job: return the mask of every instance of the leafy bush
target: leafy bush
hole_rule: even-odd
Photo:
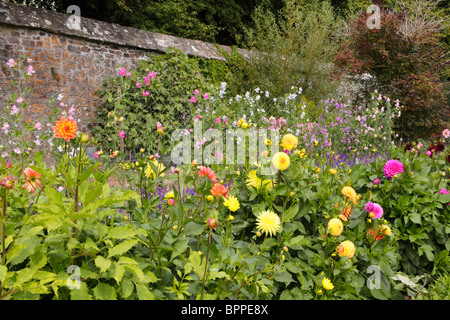
[[[402,103],[402,117],[396,121],[396,130],[404,139],[408,138],[412,140],[429,136],[434,132],[441,132],[446,124],[444,119],[448,118],[449,108],[442,90],[441,76],[448,71],[448,61],[445,57],[445,49],[439,41],[441,36],[440,30],[446,26],[446,22],[435,11],[437,2],[429,1],[422,1],[408,4],[407,8],[400,11],[392,11],[382,8],[380,19],[380,29],[371,29],[367,27],[367,21],[370,14],[362,12],[356,20],[349,24],[348,33],[341,41],[339,52],[336,56],[335,63],[347,72],[360,75],[368,73],[375,77],[378,86],[383,88],[387,95],[394,99],[400,99]]]
[[[163,55],[150,56],[148,60],[142,60],[137,69],[132,71],[121,69],[119,77],[111,78],[104,84],[99,93],[105,102],[104,106],[99,111],[99,123],[93,123],[92,130],[93,135],[100,141],[103,149],[113,152],[118,146],[122,146],[121,152],[135,154],[142,148],[157,152],[159,140],[155,130],[157,122],[164,122],[169,131],[184,126],[189,118],[191,111],[195,104],[190,99],[198,89],[203,94],[211,90],[211,84],[207,82],[202,75],[197,61],[175,49]],[[120,131],[126,132],[126,138],[119,138]],[[161,143],[166,145],[168,137],[164,136]]]

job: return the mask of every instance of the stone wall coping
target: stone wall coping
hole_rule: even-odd
[[[218,51],[214,44],[201,41],[182,38],[164,34],[146,31],[138,29],[105,22],[83,17],[82,12],[78,21],[73,10],[72,13],[61,13],[15,4],[4,0],[0,0],[0,24],[3,24],[41,30],[56,34],[85,39],[91,41],[135,48],[144,50],[164,53],[170,48],[176,48],[186,54],[211,59],[226,60]],[[250,58],[248,50],[238,48],[237,51],[246,59]],[[222,45],[218,46],[231,54],[231,47]]]

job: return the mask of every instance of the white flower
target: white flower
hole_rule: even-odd
[[[64,96],[62,94],[58,94],[57,99],[59,101],[61,101],[62,100]]]

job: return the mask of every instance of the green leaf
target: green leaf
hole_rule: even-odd
[[[95,265],[99,268],[101,273],[102,273],[109,269],[111,265],[111,261],[101,256],[97,256],[97,257],[95,260]]]
[[[185,226],[182,232],[184,234],[188,236],[194,236],[202,234],[205,230],[205,225],[196,223],[197,222],[191,221],[185,225]]]
[[[279,271],[274,274],[274,278],[277,282],[281,282],[285,283],[286,287],[290,283],[296,281],[292,278],[291,274],[285,271]]]
[[[105,238],[106,239],[112,238],[113,239],[124,239],[132,237],[136,235],[137,233],[136,229],[132,228],[134,229],[124,226],[121,226],[117,227],[111,228]]]
[[[136,289],[139,300],[155,300],[155,298],[152,292],[149,291],[147,287],[143,284],[139,283],[140,284],[136,284]]]
[[[297,203],[292,206],[283,213],[282,221],[284,222],[288,222],[294,218],[297,214],[299,210],[299,204]]]
[[[113,277],[116,281],[119,284],[123,277],[125,273],[125,268],[124,266],[119,264],[115,264],[114,267],[114,273]],[[122,284],[123,286],[123,283]]]
[[[88,288],[86,283],[85,282],[81,282],[80,284],[80,288],[78,289],[72,289],[70,292],[71,300],[92,300],[92,296],[89,293],[89,288]]]
[[[174,252],[173,250],[171,256],[170,261],[171,261],[176,257],[185,252],[188,247],[189,243],[189,239],[187,238],[183,239],[181,239],[175,243],[174,248]]]
[[[50,201],[53,205],[63,206],[62,198],[63,196],[61,192],[59,192],[55,189],[49,186],[46,186],[45,190],[46,194]]]
[[[108,258],[110,258],[117,255],[121,255],[128,251],[129,250],[135,245],[138,243],[138,240],[133,240],[135,239],[131,240],[128,240],[121,243],[114,247],[109,249]]]
[[[8,271],[6,266],[4,265],[0,265],[0,281],[3,282],[6,278],[7,273]]]
[[[417,224],[421,224],[421,216],[417,213],[415,212],[410,215],[410,220],[415,223]]]
[[[134,290],[134,285],[130,278],[125,278],[125,280],[124,278],[120,287],[122,291],[122,297],[125,298],[129,297],[133,292]]]
[[[99,283],[93,290],[95,298],[98,300],[116,300],[116,293],[114,288],[107,284],[103,283]]]
[[[309,243],[311,242],[302,235],[299,235],[289,240],[286,244],[289,247],[287,248],[291,248],[295,250],[302,249],[303,246],[311,244]]]

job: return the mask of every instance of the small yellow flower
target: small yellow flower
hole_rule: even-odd
[[[230,215],[227,217],[228,222],[229,221],[230,221],[234,220],[234,216]]]
[[[241,126],[244,130],[245,129],[248,127],[248,123],[244,122],[243,122]]]
[[[293,192],[291,192],[290,195],[292,197],[296,194]]]
[[[205,198],[207,198],[207,201],[212,202],[214,201],[214,196],[210,195],[209,195]]]
[[[332,175],[336,175],[337,174],[337,170],[335,169],[330,169],[329,171]]]
[[[325,277],[322,281],[322,285],[325,290],[331,290],[335,287],[334,286],[330,280],[329,278]]]
[[[271,146],[272,143],[270,139],[265,139],[264,142],[266,145]]]
[[[318,173],[321,171],[320,167],[316,167],[315,171]]]

